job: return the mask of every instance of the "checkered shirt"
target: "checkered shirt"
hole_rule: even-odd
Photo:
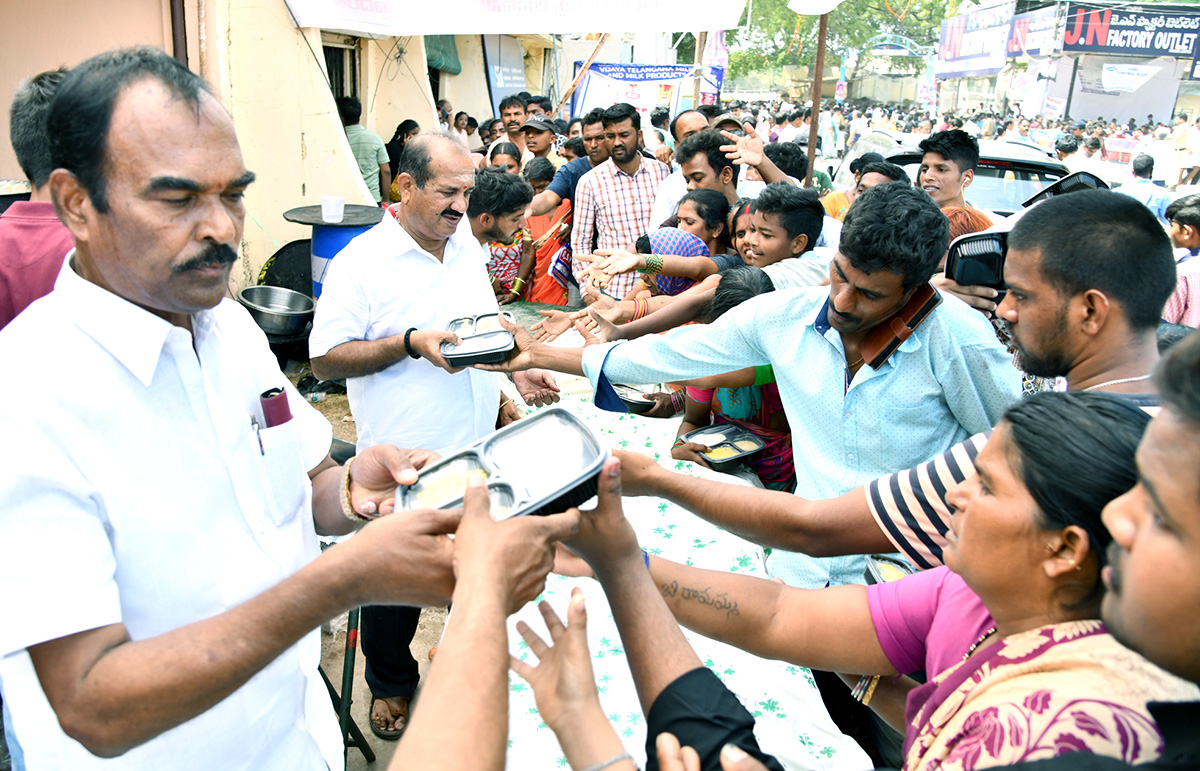
[[[576,255],[591,253],[593,228],[597,234],[596,246],[600,249],[627,249],[650,229],[650,214],[659,186],[671,171],[666,164],[641,156],[638,170],[632,176],[620,170],[611,158],[581,178],[576,189],[576,199],[573,203],[572,251]],[[605,291],[617,299],[623,298],[638,280],[638,273],[616,275]],[[582,278],[586,264],[576,260],[572,269],[585,295],[596,290],[584,286]]]

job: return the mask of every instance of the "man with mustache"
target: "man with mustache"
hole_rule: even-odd
[[[0,388],[0,434],[24,448],[7,456],[0,491],[0,607],[11,622],[0,626],[0,682],[28,768],[341,769],[343,742],[319,672],[319,624],[352,607],[374,603],[443,604],[454,590],[451,541],[460,514],[428,511],[367,524],[356,538],[320,553],[316,534],[347,534],[362,525],[362,516],[391,512],[396,484],[412,482],[431,454],[364,445],[353,464],[341,469],[328,457],[331,428],[282,375],[262,333],[243,308],[225,296],[243,230],[246,191],[255,176],[245,166],[230,117],[201,79],[160,50],[134,49],[95,56],[68,73],[51,103],[46,123],[52,163],[49,186],[55,210],[75,239],[53,289],[0,332],[0,356],[36,367],[37,377],[8,379]]]
[[[650,214],[660,184],[671,174],[668,166],[654,159],[643,157],[639,151],[640,115],[631,104],[619,103],[604,110],[604,125],[609,147],[610,158],[583,177],[578,185],[573,206],[572,253],[577,256],[591,254],[593,227],[596,233],[596,247],[600,249],[623,249],[634,252],[633,244],[651,228]],[[615,277],[605,292],[621,300],[637,281],[636,275],[629,274]],[[577,260],[573,269],[587,303],[595,302],[600,291],[588,286],[583,279],[587,264]]]
[[[322,379],[345,379],[360,450],[380,442],[449,454],[518,417],[512,398],[502,398],[500,377],[473,369],[463,371],[448,364],[440,354],[441,343],[460,339],[445,329],[454,318],[499,312],[486,268],[488,256],[468,221],[469,201],[478,181],[469,152],[456,141],[437,135],[420,135],[406,144],[397,169],[401,199],[391,216],[351,242],[329,266],[309,342],[313,374]],[[367,681],[373,695],[371,728],[380,738],[397,739],[407,723],[409,704],[420,675],[408,648],[420,620],[418,608],[373,606],[364,608],[361,616]],[[496,210],[488,213],[492,235],[511,237],[531,197],[520,197],[517,205],[500,204],[500,196],[494,196]],[[513,379],[524,398],[535,403],[558,401],[553,382],[546,373],[534,372]],[[528,186],[517,176],[512,183],[524,189]]]
[[[488,158],[494,146],[502,142],[510,142],[516,145],[522,152],[521,163],[522,167],[534,155],[526,146],[526,141],[525,133],[522,128],[526,122],[528,115],[526,104],[519,95],[510,95],[502,100],[499,105],[500,119],[503,123],[504,131],[496,133],[495,138],[484,154]]]

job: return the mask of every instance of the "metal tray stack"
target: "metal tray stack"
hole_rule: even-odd
[[[486,478],[493,518],[499,520],[519,516],[552,514],[582,504],[596,494],[599,471],[610,454],[581,419],[561,408],[550,408],[511,424],[423,470],[415,484],[396,488],[396,512],[424,508],[454,508],[460,506],[470,475],[480,473]]]
[[[511,323],[516,323],[513,314],[506,312],[472,316],[455,319],[449,323],[446,330],[458,334],[462,341],[459,345],[448,343],[442,343],[440,350],[442,356],[451,366],[462,367],[483,363],[496,363],[506,360],[516,344],[512,333],[501,326],[498,319],[502,315]]]
[[[708,426],[689,432],[679,438],[686,443],[694,442],[710,447],[708,451],[700,453],[714,470],[722,472],[729,471],[749,456],[763,450],[765,445],[764,441],[751,432],[734,424],[723,423]]]

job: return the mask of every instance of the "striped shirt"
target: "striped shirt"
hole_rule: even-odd
[[[659,186],[671,174],[667,164],[641,156],[638,170],[632,175],[620,170],[611,158],[583,176],[577,186],[573,203],[572,252],[576,255],[591,254],[593,228],[598,235],[596,245],[598,249],[631,249],[632,244],[651,229],[650,214]],[[620,300],[633,288],[639,277],[635,272],[613,277],[605,291]],[[597,290],[585,286],[582,277],[587,263],[574,261],[573,271],[585,295]]]
[[[975,459],[991,434],[991,430],[976,434],[937,457],[918,466],[874,480],[863,488],[871,512],[880,528],[893,544],[919,569],[929,569],[943,565],[943,551],[950,526],[951,511],[946,501],[947,491],[975,472]],[[1111,394],[1127,399],[1151,414],[1156,412],[1161,400],[1156,394],[1122,394]]]

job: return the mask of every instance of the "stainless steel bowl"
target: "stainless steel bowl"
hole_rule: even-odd
[[[302,333],[314,316],[315,308],[314,301],[308,296],[286,288],[262,285],[245,287],[238,292],[237,298],[247,309],[256,322],[265,333],[280,336],[296,336]]]

